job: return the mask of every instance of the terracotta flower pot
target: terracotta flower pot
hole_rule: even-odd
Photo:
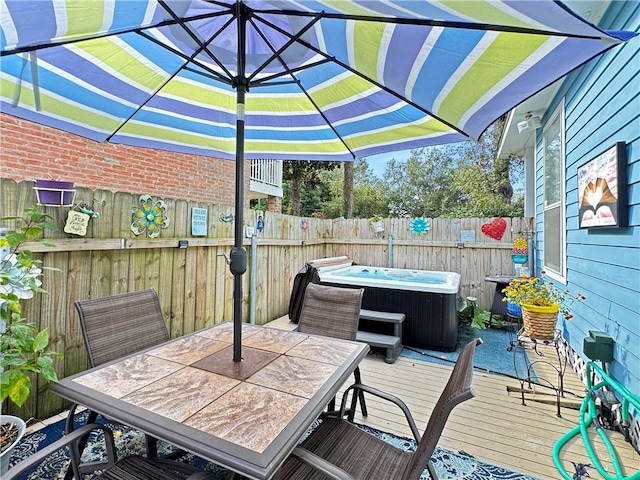
[[[525,336],[542,340],[552,340],[555,334],[557,319],[559,311],[559,305],[555,304],[552,306],[541,306],[526,304],[522,304],[522,315],[524,331]]]

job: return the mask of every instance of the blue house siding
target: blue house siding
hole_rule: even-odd
[[[587,296],[586,302],[575,302],[571,307],[575,318],[563,322],[563,336],[578,354],[587,361],[582,350],[582,342],[590,330],[605,331],[614,338],[614,362],[608,366],[609,373],[632,391],[640,393],[640,38],[637,37],[594,60],[567,77],[546,113],[543,125],[563,99],[565,107],[566,261],[567,288],[573,293],[581,293]],[[621,181],[628,191],[628,227],[615,229],[578,229],[578,205],[577,168],[620,140],[626,143],[627,175]],[[603,29],[640,31],[640,2],[613,2],[599,26]],[[542,130],[538,134],[536,176],[536,267],[539,271],[543,264],[543,185]]]

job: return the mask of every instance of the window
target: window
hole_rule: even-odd
[[[561,280],[565,279],[565,183],[564,179],[565,165],[564,132],[564,104],[561,103],[545,126],[543,132],[543,153],[544,165],[543,169],[544,183],[544,197],[543,214],[544,230],[543,257],[544,268],[553,276]]]

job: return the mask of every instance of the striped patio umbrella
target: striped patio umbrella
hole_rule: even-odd
[[[347,1],[317,0],[0,0],[1,30],[1,109],[6,113],[100,141],[183,152],[237,161],[235,243],[231,253],[231,268],[234,278],[234,322],[241,323],[242,275],[246,268],[246,253],[242,245],[242,222],[244,160],[254,158],[344,161],[380,153],[477,138],[499,116],[564,75],[632,35],[625,32],[605,32],[584,21],[558,1],[494,0],[481,1],[425,0]],[[240,328],[236,328],[234,361],[240,361]]]

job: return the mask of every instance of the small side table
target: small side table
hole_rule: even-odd
[[[494,275],[485,276],[483,280],[496,283],[493,300],[490,312],[488,327],[492,327],[493,316],[496,315],[514,317],[508,312],[506,303],[503,301],[504,295],[502,291],[509,283],[512,280],[517,277],[513,275],[504,274]]]
[[[517,336],[517,342],[513,350],[514,354],[514,370],[520,382],[521,404],[526,406],[525,399],[525,383],[527,383],[530,391],[532,381],[531,368],[537,364],[542,363],[549,365],[557,372],[557,386],[552,382],[536,374],[534,376],[538,382],[555,390],[556,396],[557,416],[561,418],[561,397],[564,397],[564,388],[563,379],[567,364],[567,359],[561,355],[560,349],[561,335],[560,330],[555,330],[553,339],[540,339],[524,335],[524,329],[519,329]],[[544,354],[538,350],[538,345],[547,345],[552,346],[556,349],[557,365],[554,361],[546,359],[536,360],[532,362],[527,355],[527,347],[535,352],[538,357],[544,357]],[[524,358],[524,362],[526,366],[526,372],[519,372],[517,359],[518,351],[521,351]]]

